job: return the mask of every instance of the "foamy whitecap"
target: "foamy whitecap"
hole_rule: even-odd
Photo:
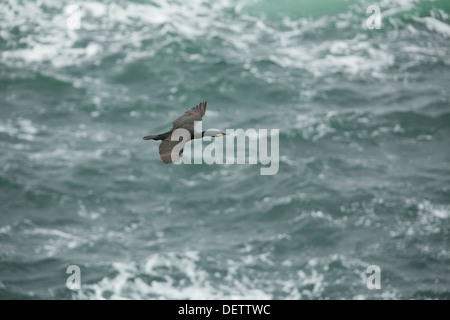
[[[443,22],[433,17],[426,17],[418,19],[418,20],[423,22],[429,30],[434,31],[435,31],[441,34],[446,38],[450,37],[450,26]]]
[[[28,141],[33,141],[36,139],[36,135],[41,131],[47,129],[43,126],[40,128],[29,119],[18,118],[16,121],[8,120],[4,123],[0,123],[0,133],[5,133],[12,137],[16,137],[16,138]]]
[[[435,204],[427,200],[409,199],[405,200],[406,205],[416,212],[414,221],[402,221],[395,230],[391,230],[390,235],[393,237],[405,236],[409,238],[421,237],[446,232],[444,221],[450,217],[450,206],[441,204]]]
[[[250,62],[249,70],[254,76],[271,83],[281,80],[262,72],[254,64],[262,60],[272,61],[284,68],[292,68],[305,69],[318,77],[329,73],[342,72],[356,75],[368,73],[376,77],[382,77],[383,69],[393,64],[394,57],[383,48],[383,43],[375,46],[366,39],[358,37],[352,39],[326,40],[321,43],[302,42],[301,37],[306,33],[326,28],[336,22],[327,16],[315,20],[307,19],[292,20],[284,19],[282,29],[263,19],[253,17],[241,12],[242,19],[230,21],[226,11],[233,10],[240,12],[239,5],[233,1],[223,0],[212,3],[202,0],[197,1],[174,1],[168,2],[158,1],[154,4],[140,4],[132,3],[108,4],[92,1],[77,1],[81,14],[81,30],[67,30],[65,23],[68,14],[66,8],[53,1],[45,1],[46,5],[52,8],[56,15],[50,15],[38,4],[21,5],[16,3],[4,13],[6,33],[12,32],[12,28],[17,22],[16,12],[25,19],[32,19],[42,30],[48,30],[48,33],[33,33],[23,40],[24,48],[12,48],[2,52],[2,57],[5,62],[13,64],[19,60],[29,63],[50,63],[57,68],[80,65],[87,62],[100,61],[104,54],[125,53],[124,62],[129,62],[148,57],[172,43],[188,40],[221,39],[226,50],[216,52],[226,61]],[[84,47],[79,47],[79,40],[83,30],[98,32]],[[445,33],[446,28],[434,20],[426,20],[426,23]],[[141,26],[125,36],[118,30],[122,26],[130,27]],[[155,40],[151,48],[141,48],[142,42],[150,38]],[[202,55],[194,54],[186,56],[186,60],[203,61]],[[272,43],[269,48],[260,44],[264,42]]]
[[[114,277],[106,277],[97,283],[83,285],[82,290],[77,294],[76,298],[103,299],[220,299],[269,299],[270,297],[261,290],[251,287],[250,279],[245,279],[241,282],[235,282],[233,277],[229,287],[216,287],[212,282],[215,277],[202,269],[198,252],[194,251],[188,251],[182,254],[176,253],[166,253],[154,254],[142,263],[127,263],[119,262],[111,264],[117,273]],[[232,273],[237,271],[231,266],[228,271]]]
[[[36,227],[32,229],[25,229],[23,233],[30,236],[30,240],[31,238],[37,244],[34,248],[34,253],[39,255],[43,255],[47,257],[52,257],[66,251],[77,247],[87,242],[87,239],[83,239],[70,233],[55,229],[43,228]]]

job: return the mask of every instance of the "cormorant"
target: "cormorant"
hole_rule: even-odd
[[[142,138],[145,140],[162,140],[162,141],[159,147],[159,152],[161,160],[166,164],[174,161],[178,161],[183,152],[183,149],[177,154],[171,150],[181,142],[179,141],[171,141],[171,136],[174,130],[181,128],[188,130],[190,134],[190,140],[206,136],[217,137],[227,135],[222,132],[214,130],[204,131],[200,134],[195,132],[194,123],[196,121],[201,121],[206,111],[206,100],[198,105],[187,111],[173,122],[173,126],[171,130],[165,133],[154,135],[149,135]],[[184,144],[189,141],[183,140]]]

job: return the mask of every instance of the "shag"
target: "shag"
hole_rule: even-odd
[[[188,130],[190,134],[190,140],[198,138],[203,138],[204,136],[219,137],[227,134],[214,130],[203,131],[201,135],[195,131],[194,124],[195,121],[202,121],[202,118],[206,111],[206,100],[198,105],[188,110],[180,117],[176,119],[173,123],[172,129],[168,132],[156,135],[149,135],[142,138],[145,140],[162,140],[162,141],[159,147],[159,152],[161,160],[166,164],[174,161],[178,161],[183,152],[182,148],[178,154],[172,151],[174,147],[182,142],[179,141],[172,141],[171,137],[174,130],[182,128]],[[189,141],[183,140],[184,144]]]

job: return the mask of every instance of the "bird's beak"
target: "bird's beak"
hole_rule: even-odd
[[[222,133],[218,133],[216,136],[218,137],[227,135],[228,134]]]

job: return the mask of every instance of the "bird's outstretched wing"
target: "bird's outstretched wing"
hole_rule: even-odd
[[[204,114],[205,115],[207,102],[205,101],[203,102],[202,102],[198,105],[188,110],[180,117],[176,119],[173,123],[173,129],[184,127],[188,126],[193,128],[194,121],[201,121]]]
[[[166,164],[168,163],[175,162],[179,160],[183,152],[183,148],[178,153],[174,150],[174,147],[180,143],[183,143],[183,146],[184,147],[185,142],[176,141],[172,141],[170,135],[169,137],[162,141],[159,147],[159,152],[161,160]]]

